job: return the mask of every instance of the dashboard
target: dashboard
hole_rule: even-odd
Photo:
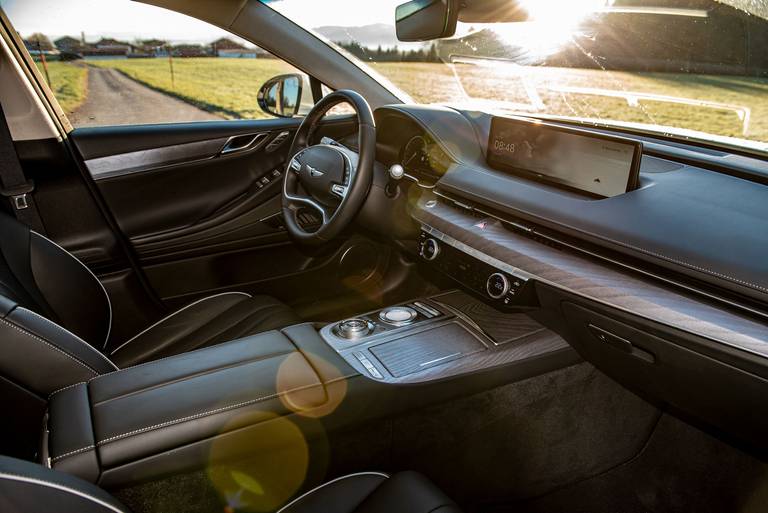
[[[377,111],[377,159],[388,167],[394,164],[400,164],[409,175],[415,177],[422,183],[432,186],[446,173],[453,162],[438,140],[426,131],[415,121],[400,114],[387,111]]]
[[[637,176],[628,183],[624,192],[609,197],[589,194],[519,173],[512,173],[489,164],[488,144],[494,117],[488,114],[467,113],[442,107],[398,106],[381,109],[376,112],[378,131],[377,159],[385,167],[399,163],[436,194],[438,201],[452,202],[469,207],[468,213],[475,215],[480,211],[517,225],[528,226],[593,252],[652,270],[656,274],[758,313],[768,311],[768,230],[762,229],[768,214],[768,173],[759,175],[761,161],[756,161],[756,172],[751,179],[731,175],[661,154],[657,140],[652,151],[643,152],[636,161]],[[571,159],[574,167],[589,167],[590,162]],[[606,137],[604,131],[594,130],[595,137]],[[620,134],[612,135],[632,142],[633,138]],[[550,152],[556,154],[560,151],[556,145]]]
[[[718,152],[645,136],[584,128],[598,139],[627,141],[637,161],[623,157],[617,170],[629,178],[611,194],[596,194],[543,179],[553,160],[538,160],[539,177],[493,164],[488,145],[493,143],[493,115],[439,107],[398,105],[381,108],[376,113],[380,174],[393,164],[403,165],[419,192],[405,194],[407,206],[396,211],[416,223],[413,251],[425,266],[450,278],[500,311],[531,311],[546,326],[561,334],[584,358],[630,388],[767,450],[764,433],[768,428],[768,418],[754,419],[768,392],[768,189],[768,164],[746,156],[732,156],[741,169],[724,168]],[[555,138],[547,150],[551,154],[568,153]],[[590,172],[589,161],[572,163]]]

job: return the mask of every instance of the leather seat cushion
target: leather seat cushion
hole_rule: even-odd
[[[122,368],[233,340],[261,332],[281,328],[302,322],[300,318],[288,307],[270,296],[252,296],[239,292],[231,292],[208,297],[195,302],[162,319],[112,351],[109,356],[118,367]]]
[[[280,510],[279,513],[389,513],[393,512],[404,513],[461,513],[458,506],[421,474],[409,471],[396,474],[390,477],[380,473],[363,473],[342,477],[327,483],[303,495]]]
[[[70,513],[127,513],[128,509],[107,492],[92,484],[65,473],[52,471],[40,465],[3,456],[0,456],[0,510],[4,513],[37,513],[47,512]]]

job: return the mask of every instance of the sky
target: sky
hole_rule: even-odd
[[[148,38],[157,37],[174,42],[209,42],[227,34],[223,30],[196,19],[160,8],[126,0],[0,0],[0,4],[17,30],[25,37],[34,32],[41,32],[54,39],[63,35],[80,36],[81,31],[85,32],[86,40],[93,41],[103,36],[107,36],[131,41],[137,38]]]
[[[0,4],[18,31],[25,37],[33,32],[42,32],[53,39],[65,35],[79,36],[83,30],[88,41],[95,40],[103,35],[128,40],[156,37],[176,42],[209,42],[226,34],[221,29],[187,16],[160,8],[126,0],[0,0]],[[393,24],[395,6],[404,0],[333,0],[326,2],[315,0],[283,0],[268,2],[279,11],[304,26],[317,27],[328,25],[356,26],[377,23]],[[345,13],[342,18],[338,13]]]
[[[33,32],[42,32],[53,39],[65,35],[79,36],[83,30],[87,40],[93,41],[104,35],[126,40],[156,37],[175,42],[188,42],[207,43],[225,35],[224,31],[213,26],[178,13],[128,0],[0,0],[0,4],[5,10],[17,30],[25,37]],[[395,7],[406,0],[263,0],[277,10],[301,25],[312,28],[330,25],[359,26],[377,23],[393,24]],[[758,15],[768,16],[768,0],[718,0],[744,9]],[[570,0],[548,0],[553,2]]]

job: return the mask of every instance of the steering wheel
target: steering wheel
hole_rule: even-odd
[[[321,99],[304,119],[296,132],[290,151],[291,158],[288,163],[284,178],[282,205],[286,228],[295,241],[309,245],[317,245],[330,241],[352,222],[366,199],[372,183],[376,146],[376,133],[373,114],[367,101],[359,94],[350,90],[337,90]],[[340,145],[323,143],[309,146],[319,122],[330,109],[344,101],[355,109],[358,126],[358,153]],[[314,231],[306,231],[299,222],[297,216],[303,209],[310,209],[319,213],[322,220],[320,227]]]

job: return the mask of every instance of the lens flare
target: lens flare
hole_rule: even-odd
[[[310,464],[321,469],[325,469],[325,462],[317,460],[310,462],[310,450],[304,430],[289,419],[270,412],[262,412],[266,419],[249,429],[231,431],[235,426],[240,427],[238,420],[234,420],[222,430],[224,434],[213,441],[209,456],[210,464],[207,469],[208,478],[224,504],[224,510],[254,513],[274,511],[287,502],[300,488],[307,478],[310,471]],[[316,444],[321,442],[323,437],[315,436]],[[314,450],[312,454],[318,454],[323,451]]]
[[[519,60],[526,61],[534,61],[542,59],[557,52],[581,34],[579,28],[582,23],[590,16],[612,5],[615,0],[521,0],[522,7],[528,14],[530,21],[518,23],[510,23],[490,25],[489,28],[507,42],[522,49]]]

